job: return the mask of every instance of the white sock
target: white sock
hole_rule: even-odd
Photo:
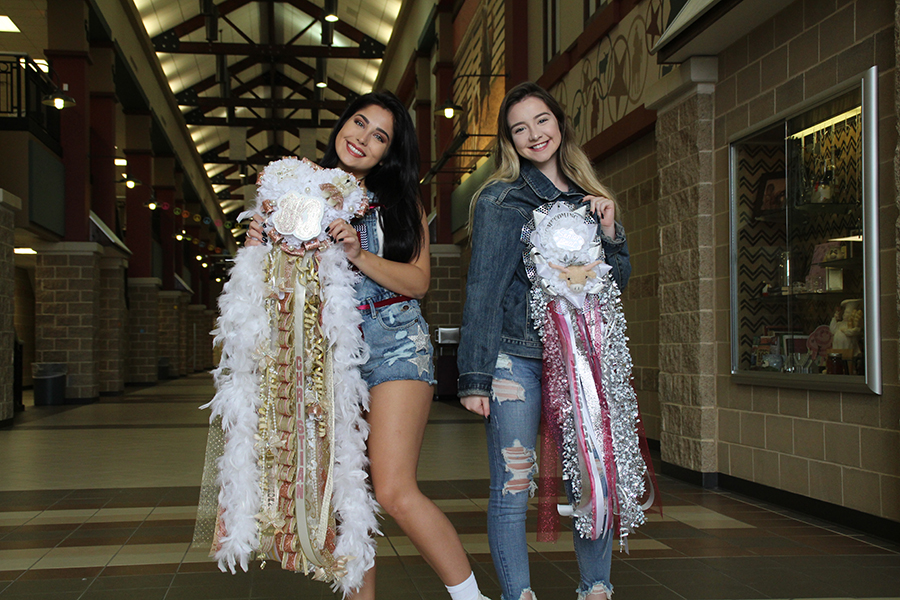
[[[446,586],[452,600],[480,600],[481,596],[474,574],[470,572],[470,576],[463,582],[454,586]]]

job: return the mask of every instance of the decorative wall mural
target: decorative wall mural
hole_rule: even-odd
[[[585,143],[644,103],[645,90],[672,69],[667,65],[658,65],[650,50],[658,40],[666,25],[684,5],[685,0],[646,0],[625,16],[616,28],[583,57],[575,67],[550,91],[562,104],[573,120],[579,143]]]

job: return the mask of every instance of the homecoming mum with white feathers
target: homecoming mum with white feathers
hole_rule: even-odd
[[[455,529],[438,507],[420,491],[416,479],[418,460],[433,396],[434,379],[431,343],[419,303],[430,285],[430,256],[424,207],[418,193],[419,153],[414,127],[405,106],[389,91],[363,95],[349,105],[333,130],[320,165],[327,168],[339,168],[356,177],[368,192],[371,209],[362,217],[349,222],[340,218],[330,223],[327,232],[361,276],[356,286],[357,308],[363,316],[361,329],[371,357],[361,368],[361,375],[369,387],[370,407],[365,419],[370,427],[366,447],[374,496],[384,511],[393,518],[444,583],[453,600],[484,600]],[[376,573],[374,566],[366,573],[362,586],[348,596],[354,600],[374,600]],[[260,222],[252,221],[245,245],[250,246],[268,243],[268,236]]]

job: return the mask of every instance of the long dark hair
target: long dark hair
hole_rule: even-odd
[[[376,165],[365,177],[366,187],[371,190],[382,207],[381,213],[384,232],[384,258],[400,262],[408,262],[419,254],[423,244],[425,234],[421,221],[424,210],[419,194],[418,180],[420,163],[418,143],[413,123],[406,108],[394,94],[386,91],[364,94],[350,103],[333,129],[321,163],[326,168],[337,167],[336,137],[346,122],[366,106],[376,105],[388,110],[393,115],[393,135],[386,155],[380,164]]]

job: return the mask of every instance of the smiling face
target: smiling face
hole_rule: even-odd
[[[556,158],[561,141],[561,134],[558,121],[543,100],[533,96],[529,96],[509,108],[507,119],[510,134],[518,154],[540,168]]]
[[[338,167],[362,179],[387,155],[393,135],[394,118],[390,111],[378,105],[372,104],[362,108],[345,122],[335,138],[335,149],[338,159]]]

